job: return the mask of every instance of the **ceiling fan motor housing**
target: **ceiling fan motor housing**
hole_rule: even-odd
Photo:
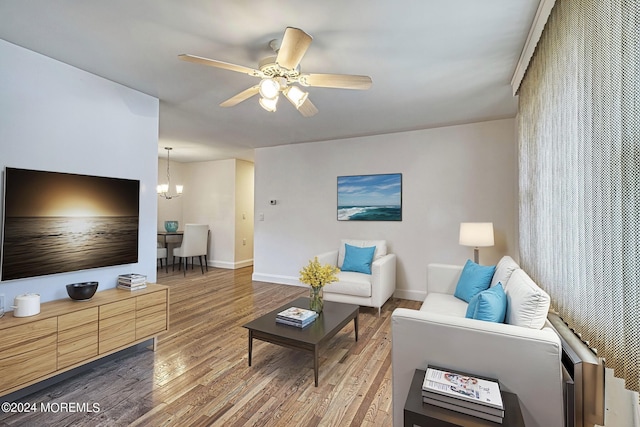
[[[283,77],[289,82],[296,81],[300,74],[298,66],[296,69],[290,70],[280,66],[276,61],[276,56],[270,56],[260,60],[259,65],[260,70],[266,78]]]

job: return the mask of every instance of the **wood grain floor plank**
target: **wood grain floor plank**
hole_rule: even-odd
[[[391,426],[391,415],[390,316],[396,307],[419,308],[420,302],[392,299],[386,303],[379,317],[376,309],[361,307],[359,318],[359,340],[355,343],[353,325],[349,324],[320,349],[319,387],[314,387],[312,355],[259,341],[254,341],[253,366],[249,367],[247,361],[248,331],[241,325],[291,300],[309,294],[306,288],[251,281],[252,268],[235,270],[211,268],[204,275],[198,270],[188,270],[186,277],[179,271],[166,273],[158,270],[158,282],[170,287],[170,329],[159,337],[157,352],[144,350],[124,355],[26,397],[21,402],[40,404],[68,402],[99,403],[100,411],[96,413],[46,413],[0,414],[0,426],[47,425],[100,426],[261,426],[268,427],[291,426]]]

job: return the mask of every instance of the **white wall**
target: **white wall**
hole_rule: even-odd
[[[0,168],[13,167],[141,180],[139,243],[139,262],[135,264],[103,268],[24,279],[0,282],[0,294],[5,294],[5,311],[16,295],[28,292],[40,293],[41,301],[68,298],[64,285],[75,282],[99,281],[99,290],[115,287],[118,274],[134,272],[145,274],[151,282],[156,280],[155,255],[157,198],[155,193],[157,166],[158,115],[159,104],[157,99],[6,42],[0,39],[0,56],[3,62],[0,71]]]
[[[253,243],[254,231],[254,167],[253,163],[241,160],[236,160],[235,217],[235,251],[234,264],[235,268],[253,265],[253,253],[254,247]]]
[[[218,161],[191,163],[186,166],[185,170],[189,187],[189,192],[184,199],[183,216],[185,223],[208,223],[211,231],[211,238],[209,252],[209,265],[218,266],[224,266],[233,262],[234,256],[235,228],[235,159]]]
[[[255,203],[254,280],[296,284],[299,270],[313,255],[337,248],[340,238],[387,239],[390,250],[398,255],[396,297],[420,300],[425,297],[426,263],[462,263],[473,255],[473,249],[458,245],[459,222],[490,221],[494,223],[496,247],[480,249],[480,263],[493,264],[505,253],[517,257],[517,178],[515,124],[513,118],[473,124],[317,143],[300,144],[258,149],[255,154]],[[380,222],[336,221],[337,176],[382,173],[403,173],[403,220],[399,222]],[[271,199],[278,200],[276,205],[268,204]]]
[[[197,223],[208,224],[211,232],[208,254],[208,266],[233,269],[253,264],[253,163],[235,159],[215,161],[187,163],[171,162],[171,180],[173,184],[184,184],[184,192],[182,197],[169,200],[160,199],[158,206],[158,217],[157,226],[159,230],[164,229],[164,220],[179,220],[181,230],[186,223]],[[166,159],[159,160],[158,182],[166,182]],[[170,249],[176,245],[170,245]]]

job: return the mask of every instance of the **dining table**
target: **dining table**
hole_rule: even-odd
[[[168,241],[167,238],[172,236],[179,237],[181,242],[184,232],[185,231],[158,231],[157,236],[162,239],[162,243],[164,247],[167,251],[166,268],[166,272],[168,273],[169,255],[170,254],[168,244],[173,242]]]
[[[167,237],[174,236],[180,236],[181,239],[185,231],[170,231],[172,232],[164,231],[158,231],[157,233],[158,237],[161,237],[163,242],[163,246],[168,249],[168,244]]]

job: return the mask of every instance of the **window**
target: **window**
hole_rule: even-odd
[[[640,37],[640,14],[637,0],[622,0],[611,2],[569,0],[556,3],[520,88],[518,123],[519,141],[520,204],[519,224],[521,265],[552,296],[552,305],[569,324],[582,334],[615,371],[616,376],[626,379],[626,388],[639,391],[640,309]]]

